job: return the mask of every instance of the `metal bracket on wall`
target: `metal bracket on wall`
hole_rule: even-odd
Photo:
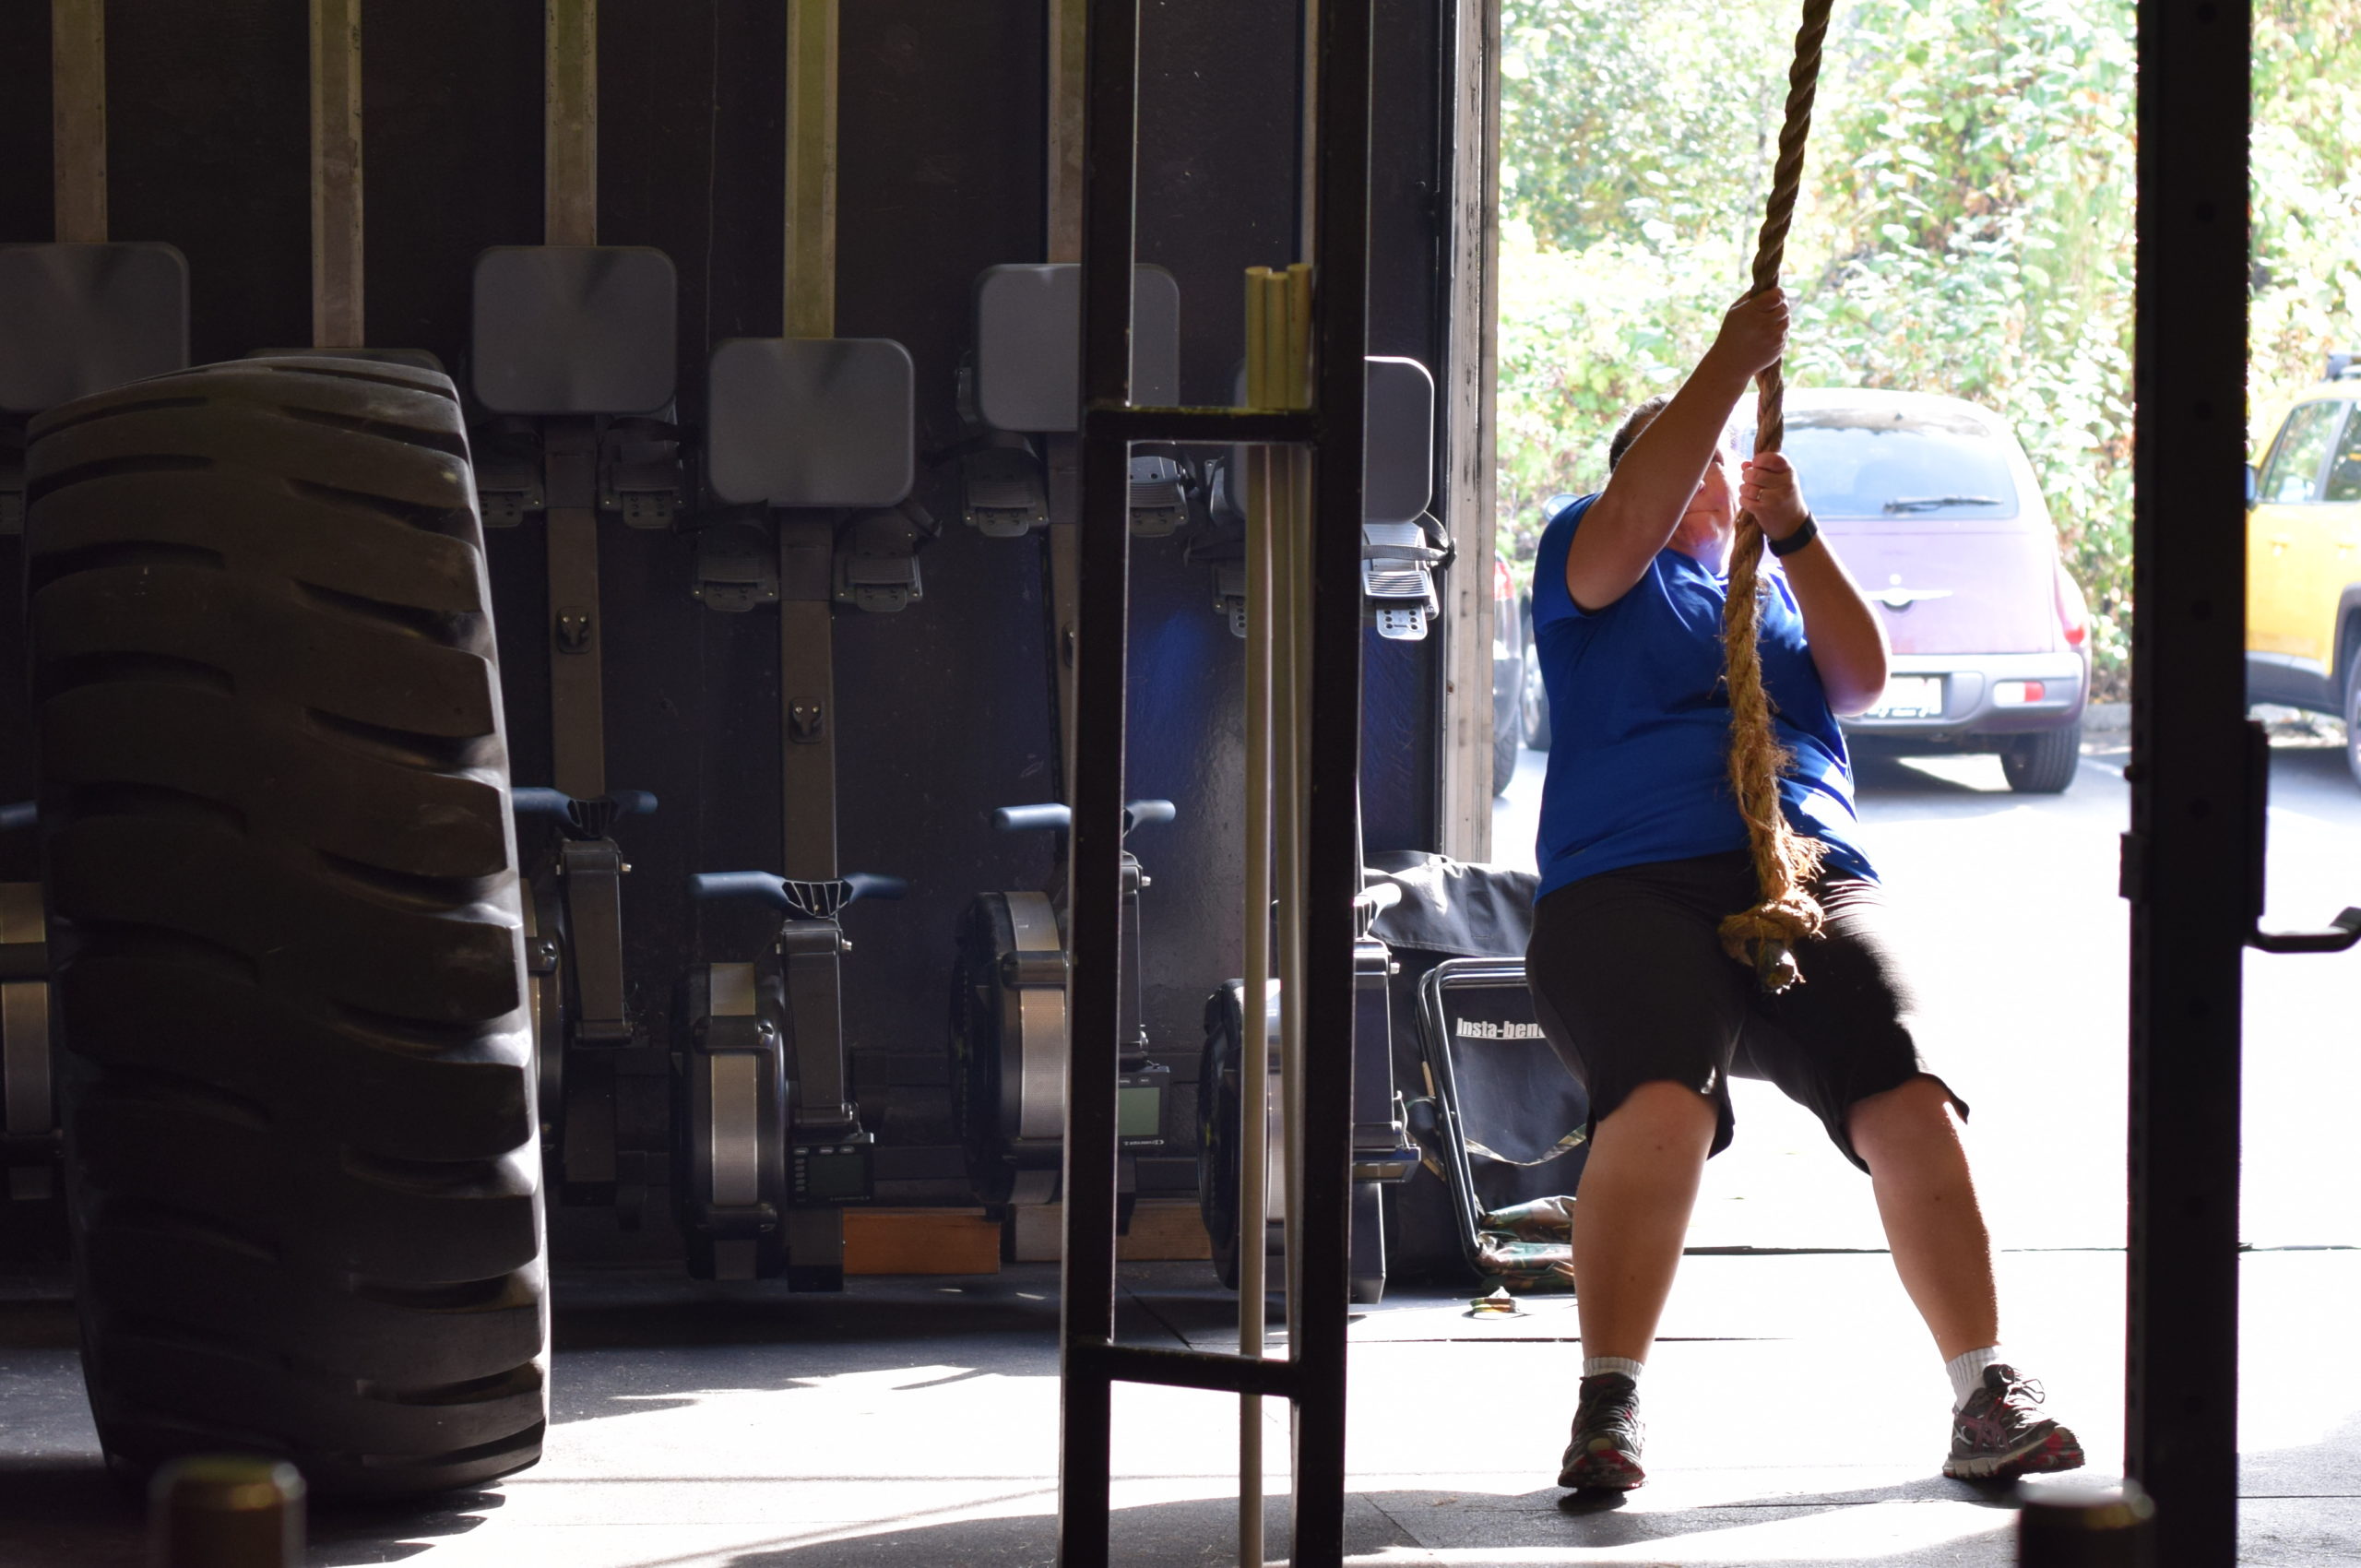
[[[907,500],[896,506],[863,512],[840,532],[836,547],[833,588],[835,600],[869,612],[896,612],[924,597],[917,552],[940,535],[940,525],[918,504]]]
[[[596,474],[598,446],[594,421],[583,416],[551,419],[544,423],[541,442],[546,507],[546,559],[552,651],[550,671],[553,786],[578,799],[605,794],[602,661],[599,634],[599,578]]]
[[[19,1201],[47,1199],[54,1194],[54,1167],[58,1155],[42,885],[38,883],[0,883],[0,1110],[5,1110],[6,1197]]]
[[[777,604],[780,596],[779,559],[771,527],[764,512],[753,516],[727,517],[708,522],[696,531],[695,579],[691,594],[709,610],[740,614],[765,604]]]
[[[520,527],[527,514],[542,510],[546,505],[541,469],[541,446],[539,428],[529,419],[509,416],[486,421],[470,431],[472,467],[482,520],[487,528]]]
[[[0,420],[0,537],[21,536],[24,528],[26,480],[24,463],[24,430],[11,421]]]
[[[682,456],[688,434],[679,425],[650,418],[621,416],[609,422],[599,434],[599,504],[600,511],[617,514],[627,527],[653,529],[670,529],[685,505],[686,494]]]
[[[1046,479],[1043,465],[1025,436],[1012,433],[991,433],[984,444],[960,455],[963,487],[963,521],[987,538],[1017,538],[1048,527],[1050,518]]]

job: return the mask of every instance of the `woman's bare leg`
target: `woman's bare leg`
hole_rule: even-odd
[[[1847,1126],[1855,1147],[1870,1168],[1875,1196],[1898,1273],[1947,1360],[1999,1342],[1998,1309],[1989,1237],[1977,1202],[1955,1111],[1940,1081],[1922,1075],[1853,1106]]]
[[[1645,1360],[1683,1249],[1687,1226],[1716,1123],[1714,1103],[1682,1084],[1656,1080],[1638,1086],[1596,1129],[1584,1171],[1572,1246],[1584,1355]]]

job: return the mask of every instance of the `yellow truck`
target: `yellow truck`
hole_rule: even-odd
[[[2329,357],[2327,377],[2289,409],[2260,466],[2248,473],[2247,658],[2248,699],[2331,714],[2346,721],[2348,761],[2361,782],[2361,357],[2339,352]]]

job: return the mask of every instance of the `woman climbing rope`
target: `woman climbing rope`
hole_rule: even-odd
[[[1610,443],[1608,486],[1558,512],[1540,540],[1534,580],[1534,631],[1554,731],[1538,830],[1541,879],[1526,968],[1544,1030],[1589,1092],[1594,1122],[1572,1246],[1585,1360],[1573,1430],[1558,1481],[1572,1489],[1627,1490],[1643,1482],[1636,1385],[1679,1258],[1704,1159],[1728,1144],[1734,1124],[1726,1078],[1733,1072],[1766,1078],[1814,1111],[1845,1156],[1869,1173],[1898,1273],[1945,1359],[1955,1398],[1946,1475],[1991,1480],[2083,1463],[2074,1434],[2036,1411],[2041,1391],[2001,1360],[1990,1248],[1959,1133],[1967,1108],[1921,1060],[1913,1028],[1915,1002],[1885,939],[1876,873],[1856,845],[1848,754],[1835,718],[1873,705],[1887,678],[1882,628],[1809,517],[1794,469],[1779,453],[1787,305],[1777,282],[1800,180],[1831,0],[1807,0],[1752,286],[1679,392],[1635,409]],[[1755,450],[1734,492],[1720,434],[1750,379],[1759,385]],[[1809,1408],[1781,1423],[1808,1441]],[[1780,569],[1759,577],[1766,546]]]
[[[1573,1240],[1584,1362],[1574,1429],[1558,1482],[1572,1489],[1629,1490],[1643,1479],[1635,1388],[1678,1264],[1704,1161],[1731,1139],[1730,1073],[1768,1079],[1818,1115],[1840,1151],[1869,1174],[1897,1269],[1945,1360],[1956,1399],[1946,1475],[1994,1479],[2082,1463],[2073,1433],[2036,1412],[2040,1391],[2001,1360],[1990,1249],[1959,1134],[1965,1106],[1923,1062],[1913,1029],[1915,1002],[1887,940],[1876,873],[1857,845],[1846,746],[1836,718],[1873,705],[1887,676],[1882,628],[1808,513],[1796,469],[1776,452],[1757,452],[1734,483],[1720,434],[1749,381],[1778,364],[1788,307],[1775,286],[1741,300],[1679,393],[1641,405],[1612,439],[1606,490],[1566,505],[1546,528],[1536,560],[1533,627],[1554,725],[1538,832],[1541,878],[1526,971],[1549,1040],[1588,1088],[1594,1119]],[[1752,573],[1725,578],[1742,508],[1774,556],[1725,659],[1724,615]],[[1771,846],[1728,776],[1734,766],[1765,767]]]

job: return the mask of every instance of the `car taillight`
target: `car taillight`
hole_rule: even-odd
[[[2070,648],[2082,648],[2088,638],[2089,618],[2086,601],[2081,589],[2060,561],[2055,567],[2055,594],[2056,605],[2064,641]]]
[[[1496,556],[1493,588],[1493,597],[1500,601],[1505,601],[1514,599],[1513,580],[1505,563]]]

